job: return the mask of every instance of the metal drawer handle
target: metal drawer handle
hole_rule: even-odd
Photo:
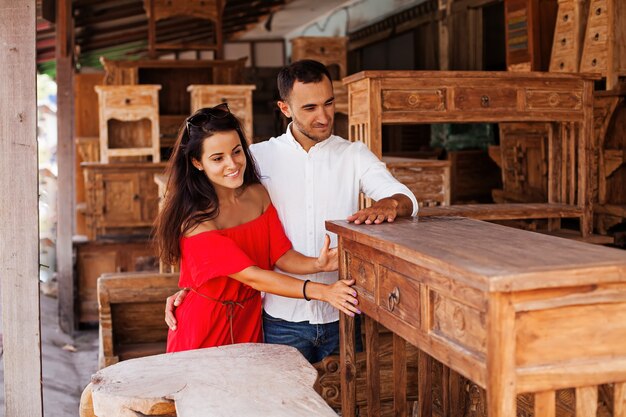
[[[485,95],[484,94],[481,98],[481,106],[484,107],[489,107],[490,103],[490,99],[489,96]]]
[[[394,286],[394,289],[389,293],[388,300],[388,307],[389,311],[393,311],[395,308],[395,306],[399,304],[400,300],[400,292],[398,288]]]

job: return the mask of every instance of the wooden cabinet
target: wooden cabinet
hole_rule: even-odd
[[[544,124],[502,123],[500,127],[500,146],[503,189],[502,197],[504,202],[547,202],[548,178],[547,166],[548,140],[550,133],[550,125]]]
[[[160,146],[158,92],[161,88],[160,84],[135,86],[95,86],[98,96],[100,132],[100,162],[108,164],[110,157],[135,157],[150,156],[153,162],[160,162]]]
[[[558,219],[566,217],[580,218],[581,234],[586,237],[592,233],[592,184],[588,179],[592,170],[593,148],[593,79],[587,76],[568,74],[493,72],[365,71],[345,77],[344,82],[348,87],[350,140],[361,140],[379,157],[382,150],[382,124],[473,123],[534,122],[552,124],[547,141],[547,201],[526,206],[518,204],[506,207],[491,204],[475,205],[464,212],[464,206],[428,207],[421,211],[421,215],[478,215],[495,220],[537,218],[554,218],[553,227],[558,228]]]
[[[620,416],[626,401],[626,344],[626,258],[623,251],[539,234],[470,219],[452,218],[399,219],[370,229],[342,221],[326,222],[326,228],[339,236],[339,274],[341,279],[354,278],[365,329],[368,408],[380,409],[381,380],[377,328],[380,324],[394,333],[393,370],[394,403],[403,409],[406,404],[407,357],[404,348],[405,341],[418,348],[418,415],[433,415],[435,404],[444,410],[441,415],[488,415],[492,417],[523,415],[518,407],[528,411],[528,401],[522,397],[531,397],[536,415],[566,416],[601,415],[598,401],[604,390],[611,391],[604,405]],[[342,416],[354,417],[356,396],[356,356],[354,348],[354,319],[340,313],[340,353]],[[449,392],[457,372],[486,391],[486,402],[478,404],[470,393],[472,404],[459,404],[458,391]],[[440,404],[435,403],[432,358],[443,363],[444,394]],[[575,390],[575,413],[566,413],[558,408],[561,390]]]
[[[450,205],[450,161],[444,161],[394,157],[388,156],[382,158],[388,169],[393,176],[412,191],[421,207],[424,206]]]
[[[148,237],[137,239],[88,241],[75,243],[76,261],[77,307],[78,323],[93,323],[98,321],[97,280],[102,274],[118,272],[147,271],[158,270],[158,264],[154,250]]]
[[[606,90],[610,90],[617,85],[618,77],[626,75],[626,26],[624,22],[626,18],[626,3],[622,0],[589,0],[589,8],[579,72],[600,74],[607,79]]]
[[[291,40],[292,47],[291,58],[291,63],[303,59],[310,59],[318,61],[322,63],[328,67],[333,79],[341,79],[347,75],[347,37],[296,37]]]
[[[256,85],[191,85],[186,88],[191,97],[191,113],[205,107],[213,107],[224,102],[228,103],[229,109],[241,122],[248,143],[253,143],[253,123],[252,92],[256,89]]]
[[[165,168],[165,163],[119,163],[115,164],[83,163],[82,165],[84,171],[86,188],[86,213],[87,237],[91,240],[107,235],[119,235],[148,234],[158,211],[158,191],[157,186],[154,182],[154,174],[163,172]]]

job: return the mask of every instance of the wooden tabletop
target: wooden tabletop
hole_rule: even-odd
[[[326,229],[346,238],[381,250],[405,260],[455,278],[461,279],[467,284],[483,291],[504,292],[616,282],[626,282],[626,251],[584,243],[503,226],[477,220],[455,217],[430,217],[426,218],[398,219],[394,222],[377,225],[356,225],[343,221],[326,221]]]
[[[101,370],[92,376],[92,392],[95,415],[102,417],[148,415],[170,415],[175,410],[177,417],[258,416],[263,417],[320,416],[337,417],[335,413],[313,389],[318,373],[296,349],[288,346],[264,344],[237,344],[227,346],[158,355],[124,361]]]

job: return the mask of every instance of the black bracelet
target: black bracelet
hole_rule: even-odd
[[[311,281],[308,279],[306,280],[305,280],[302,288],[302,292],[305,300],[307,301],[311,301],[311,299],[307,297],[306,290],[306,288],[307,284]]]

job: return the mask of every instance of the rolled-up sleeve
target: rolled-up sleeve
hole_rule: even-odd
[[[411,200],[413,205],[412,216],[416,215],[418,211],[418,203],[415,196],[410,189],[393,177],[386,167],[384,163],[377,158],[362,142],[355,142],[353,145],[356,149],[358,159],[360,190],[368,197],[376,201],[398,194],[402,194],[407,196]]]

